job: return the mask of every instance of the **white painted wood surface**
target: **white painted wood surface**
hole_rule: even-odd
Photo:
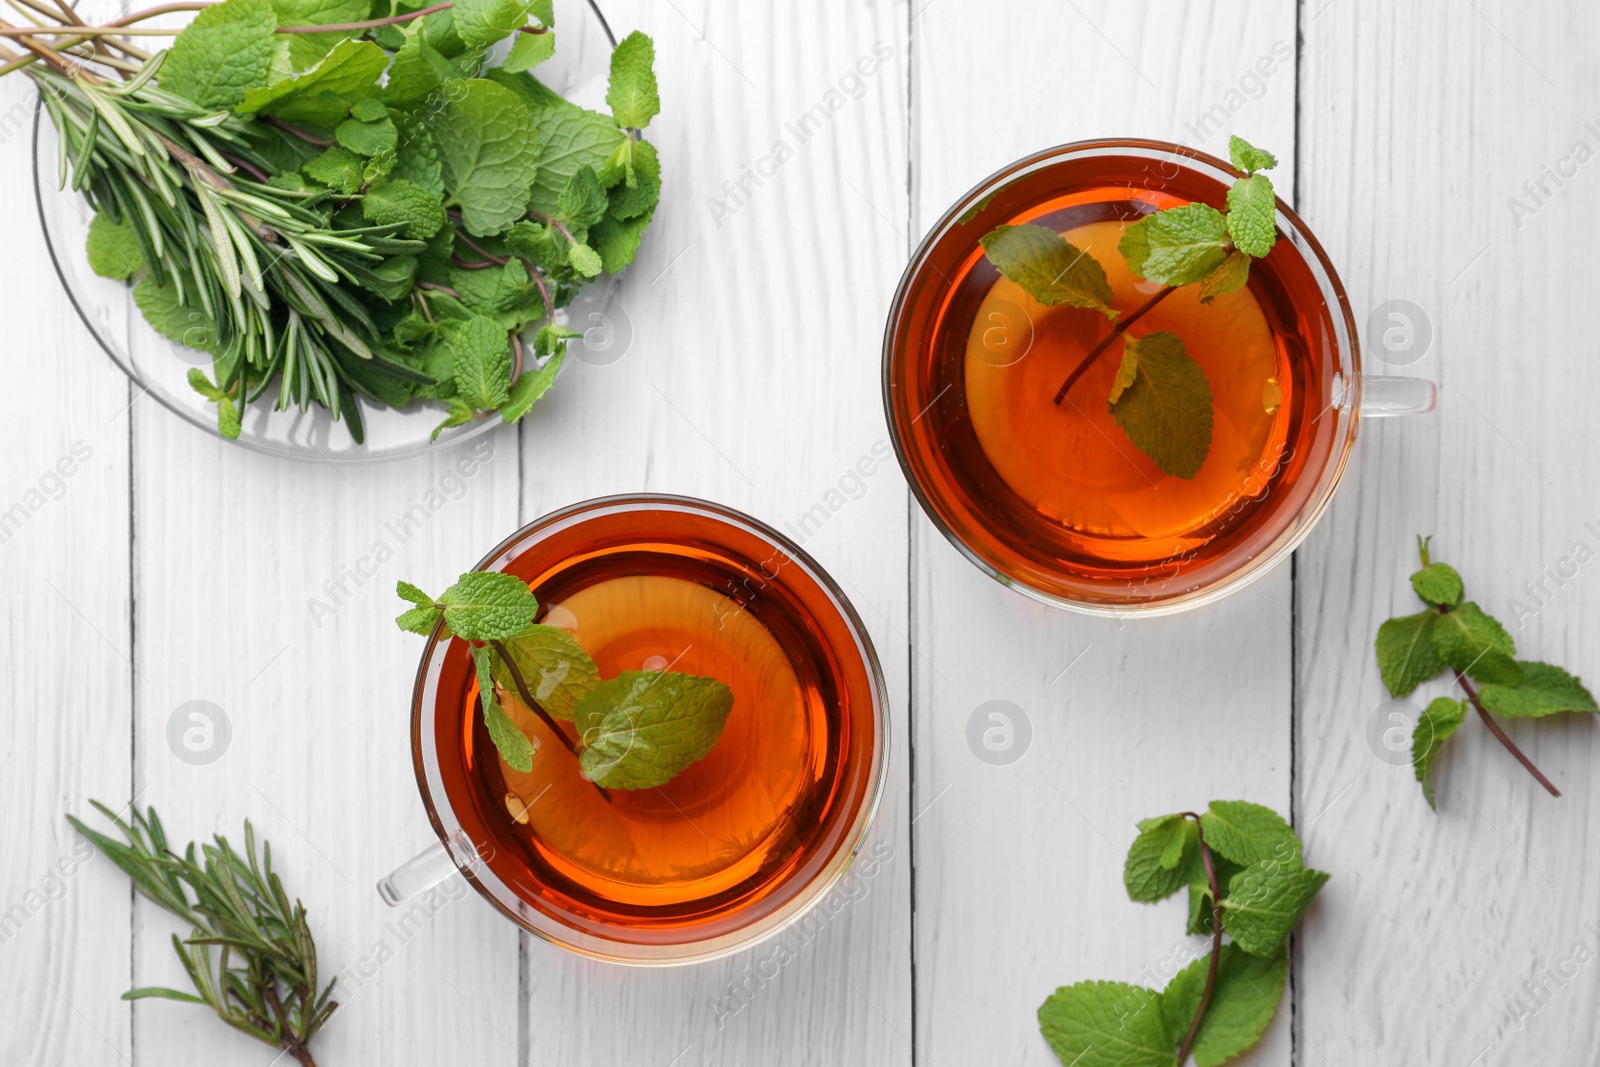
[[[0,1062],[26,1064],[268,1063],[272,1054],[183,1005],[116,1000],[129,985],[182,981],[166,939],[174,927],[103,860],[79,861],[62,815],[90,798],[158,804],[177,835],[235,832],[246,815],[278,846],[285,880],[310,903],[326,968],[345,974],[347,1008],[319,1040],[322,1063],[1051,1064],[1032,1012],[1055,986],[1091,977],[1141,981],[1193,950],[1177,905],[1130,905],[1120,888],[1120,860],[1137,818],[1232,795],[1292,810],[1311,862],[1335,874],[1297,939],[1293,987],[1254,1064],[1588,1064],[1600,1059],[1600,980],[1587,964],[1534,1002],[1522,985],[1600,936],[1600,859],[1585,847],[1600,804],[1584,773],[1598,743],[1591,721],[1510,728],[1567,795],[1550,799],[1472,722],[1442,761],[1439,816],[1428,813],[1409,774],[1372,754],[1366,725],[1383,698],[1369,646],[1377,621],[1410,605],[1411,535],[1427,531],[1491,611],[1600,525],[1591,484],[1600,453],[1587,413],[1600,391],[1585,315],[1596,280],[1587,165],[1518,228],[1505,202],[1583,139],[1600,151],[1600,81],[1588,54],[1600,17],[1579,5],[1335,0],[955,5],[944,0],[806,6],[611,0],[612,25],[655,35],[666,109],[654,134],[667,168],[667,196],[640,260],[618,292],[632,341],[611,365],[576,362],[522,430],[498,433],[460,492],[403,544],[384,524],[447,479],[470,447],[387,467],[288,465],[210,440],[134,392],[86,335],[41,257],[26,136],[15,133],[26,86],[0,81],[0,295],[7,317],[9,417],[0,422],[0,510],[41,491],[24,527],[0,545],[5,714],[0,723],[0,913],[21,905],[26,920],[0,944]],[[405,723],[416,644],[391,628],[393,580],[445,581],[522,521],[585,496],[640,489],[702,494],[784,527],[836,488],[849,499],[806,543],[866,617],[890,679],[896,730],[890,790],[873,836],[893,857],[837,922],[736,1014],[716,1006],[762,949],[719,963],[650,973],[586,963],[525,938],[472,895],[451,903],[414,937],[397,938],[371,884],[430,838],[411,772]],[[1367,425],[1339,500],[1290,568],[1199,614],[1121,625],[1055,613],[1007,592],[965,564],[910,502],[898,468],[879,465],[858,491],[848,473],[886,441],[877,386],[882,317],[910,248],[952,200],[1004,162],[1051,142],[1126,132],[1221,147],[1193,124],[1220,103],[1237,131],[1282,152],[1280,181],[1341,268],[1359,319],[1386,298],[1413,299],[1433,320],[1435,348],[1411,369],[1445,383],[1435,418]],[[1593,676],[1597,592],[1586,568],[1516,633],[1523,650]],[[221,705],[235,732],[222,761],[195,768],[168,753],[166,719],[190,698]],[[966,744],[967,719],[988,700],[1012,701],[1032,722],[1031,749],[1010,767],[981,763]],[[799,147],[783,125],[825,97],[879,41],[890,57],[820,134]],[[307,607],[382,540],[395,554],[320,621]],[[740,207],[723,190],[782,140],[797,149]],[[46,473],[79,442],[88,453],[58,487]],[[1274,50],[1291,52],[1257,88],[1240,80]]]

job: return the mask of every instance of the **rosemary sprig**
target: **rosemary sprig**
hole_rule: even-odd
[[[192,926],[189,938],[172,937],[174,948],[195,989],[193,994],[162,987],[141,987],[124,992],[123,999],[159,998],[210,1006],[223,1022],[294,1057],[304,1067],[316,1067],[307,1045],[339,1005],[331,999],[335,979],[318,991],[317,949],[300,900],[291,903],[271,865],[271,845],[264,842],[259,859],[252,825],[244,822],[245,850],[240,855],[222,835],[199,847],[190,842],[182,858],[169,849],[161,820],[152,806],[144,815],[135,810],[131,825],[96,800],[90,803],[116,825],[126,839],[126,844],[90,829],[69,814],[67,821],[131,877],[138,892]]]

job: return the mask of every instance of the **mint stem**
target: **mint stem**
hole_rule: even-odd
[[[261,116],[262,121],[279,128],[301,140],[320,147],[328,147],[334,144],[334,140],[320,137],[309,133],[292,124],[273,116]]]
[[[494,640],[488,643],[500,657],[506,666],[519,696],[526,707],[534,713],[561,742],[576,761],[580,756],[580,751],[577,746],[566,734],[559,724],[532,695],[519,669],[502,641]],[[608,791],[596,784],[595,789],[609,802],[611,798]]]
[[[1167,286],[1144,304],[1117,323],[1109,334],[1096,344],[1071,372],[1055,394],[1053,403],[1059,406],[1065,398],[1070,389],[1088,369],[1091,364],[1105,351],[1116,338],[1174,291],[1176,286]]]
[[[1193,812],[1184,812],[1182,816],[1194,820],[1202,858],[1206,871],[1213,901],[1213,925],[1212,946],[1203,993],[1194,1016],[1176,1056],[1177,1062],[1181,1065],[1187,1058],[1197,1037],[1201,1022],[1214,992],[1219,965],[1223,931],[1220,889],[1211,851],[1205,842],[1200,815]]]
[[[1470,702],[1490,731],[1500,742],[1552,796],[1559,797],[1561,792],[1529,759],[1494,720],[1489,711],[1483,707],[1475,690],[1461,671],[1454,671],[1455,676]],[[1419,549],[1427,566],[1427,544],[1419,540]],[[1442,604],[1437,607],[1440,615],[1449,615],[1450,609]]]

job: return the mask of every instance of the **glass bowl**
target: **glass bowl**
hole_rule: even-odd
[[[211,355],[169,341],[147,324],[133,301],[130,285],[94,274],[83,251],[93,211],[81,194],[58,188],[57,134],[44,109],[36,109],[33,135],[35,198],[46,246],[55,271],[81,321],[102,350],[131,378],[139,390],[206,433],[218,436],[214,405],[194,391],[186,381],[189,368],[211,369]],[[443,405],[418,401],[399,411],[359,397],[366,442],[357,445],[343,422],[336,422],[325,408],[274,410],[268,396],[247,407],[237,444],[254,450],[297,459],[357,463],[395,459],[473,439],[504,423],[495,415],[431,435],[446,413]],[[594,0],[556,0],[557,55],[536,70],[541,80],[568,99],[583,106],[603,110],[614,36]],[[585,321],[579,307],[592,311],[608,302],[618,278],[608,277],[588,287],[572,305],[557,312],[558,321]],[[124,12],[107,3],[79,4],[80,13],[90,22],[106,20]]]

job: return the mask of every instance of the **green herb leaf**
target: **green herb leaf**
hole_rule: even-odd
[[[625,135],[608,116],[556,99],[533,112],[537,121],[539,140],[542,148],[528,206],[533,210],[552,215],[559,213],[558,198],[576,172],[586,164],[598,173]],[[540,84],[530,76],[505,75],[532,87]]]
[[[1124,883],[1130,899],[1139,902],[1155,902],[1170,896],[1187,883],[1187,873],[1181,862],[1186,852],[1197,849],[1196,835],[1191,821],[1179,815],[1168,815],[1139,822],[1139,833],[1130,847],[1124,866]]]
[[[424,240],[436,234],[446,221],[445,210],[436,195],[406,179],[392,177],[370,185],[362,199],[362,213],[367,222],[377,225],[400,225],[402,233],[409,237]]]
[[[1268,860],[1250,866],[1232,879],[1222,904],[1225,928],[1238,947],[1251,954],[1271,958],[1281,952],[1283,942],[1329,875],[1297,864]]]
[[[475,641],[503,640],[518,636],[532,627],[539,603],[524,581],[514,575],[498,572],[479,571],[464,574],[438,598],[444,606],[444,619],[451,632],[464,640]]]
[[[660,109],[658,86],[653,70],[654,50],[652,39],[638,31],[634,31],[617,45],[612,54],[607,99],[617,125],[624,128],[645,128]]]
[[[1275,812],[1263,806],[1243,801],[1213,801],[1200,819],[1205,840],[1212,850],[1244,868],[1270,860],[1298,864],[1301,859],[1301,844],[1290,825]]]
[[[160,70],[160,89],[205,107],[231,108],[243,99],[247,90],[266,81],[274,54],[277,19],[269,0],[226,0],[222,3],[202,10],[174,41]]]
[[[1119,249],[1133,272],[1140,277],[1166,285],[1179,286],[1202,281],[1226,260],[1229,237],[1227,223],[1222,213],[1206,204],[1194,203],[1152,214],[1129,226],[1119,242]]]
[[[608,197],[599,180],[594,167],[584,164],[575,172],[558,198],[558,208],[557,217],[574,229],[586,230],[603,217],[608,207]]]
[[[1445,665],[1434,645],[1433,630],[1441,615],[1429,609],[1414,615],[1388,619],[1380,626],[1376,640],[1376,653],[1384,684],[1392,696],[1401,697],[1410,693],[1421,683],[1436,676]]]
[[[1473,602],[1465,602],[1453,610],[1440,615],[1433,629],[1433,643],[1441,659],[1452,668],[1482,682],[1515,686],[1522,681],[1522,669],[1514,659],[1515,649],[1513,640],[1501,624],[1483,611]]]
[[[338,143],[362,156],[372,157],[381,153],[394,153],[398,143],[398,130],[393,122],[386,116],[379,120],[365,121],[352,117],[341,122],[336,129],[335,136]]]
[[[1466,702],[1445,697],[1433,699],[1419,717],[1413,733],[1412,752],[1415,777],[1421,784],[1430,808],[1436,809],[1435,795],[1430,775],[1435,758],[1445,742],[1465,720]]]
[[[450,334],[449,342],[452,353],[456,387],[462,400],[476,410],[489,410],[509,400],[509,380],[511,361],[507,331],[493,318],[477,315],[456,327]]]
[[[1060,987],[1039,1007],[1037,1015],[1041,1031],[1065,1067],[1176,1067],[1175,1047],[1181,1034],[1174,1038],[1163,1016],[1161,994],[1147,988],[1118,982],[1093,981]]]
[[[1226,221],[1228,233],[1237,249],[1254,258],[1262,258],[1269,253],[1276,240],[1276,197],[1270,180],[1262,174],[1235,181],[1227,195],[1228,211]]]
[[[1240,251],[1234,251],[1214,270],[1200,282],[1199,298],[1202,303],[1208,304],[1217,297],[1242,289],[1248,282],[1251,257]]]
[[[370,12],[369,0],[271,0],[279,26],[304,26],[349,23],[368,19]],[[289,62],[294,70],[303,70],[316,64],[341,41],[351,36],[354,31],[336,31],[327,33],[282,35],[287,41]]]
[[[1125,353],[1131,353],[1135,363],[1134,379],[1123,389],[1116,389],[1116,399],[1109,405],[1114,420],[1132,442],[1169,475],[1187,479],[1196,476],[1209,453],[1213,426],[1212,393],[1203,370],[1186,351],[1180,338],[1163,330],[1140,338],[1125,338]]]
[[[500,41],[527,23],[531,8],[529,0],[456,0],[452,12],[455,31],[467,49],[486,48]]]
[[[1251,955],[1230,944],[1223,946],[1218,960],[1217,981],[1191,1051],[1196,1067],[1215,1067],[1243,1053],[1258,1041],[1275,1014],[1287,981],[1288,959],[1282,951],[1268,958]],[[1161,995],[1161,1008],[1169,1032],[1181,1042],[1201,1002],[1210,961],[1209,952],[1175,975]]]
[[[423,103],[447,81],[458,77],[460,72],[453,63],[429,43],[424,35],[419,32],[409,35],[395,52],[387,81],[383,90],[384,98],[391,106],[401,109],[409,109]]]
[[[307,176],[346,195],[354,195],[361,186],[364,173],[365,159],[341,145],[333,145],[305,164],[302,169]]]
[[[378,79],[388,65],[388,55],[377,45],[368,41],[345,40],[337,43],[313,68],[295,76],[281,79],[263,87],[253,86],[243,93],[238,110],[246,114],[263,113],[288,121],[327,128],[337,125],[356,102],[378,92]]]
[[[1070,244],[1054,230],[1033,224],[1001,225],[979,240],[988,259],[1004,276],[1019,285],[1038,302],[1052,306],[1067,306],[1097,310],[1112,320],[1117,316],[1112,306],[1114,296],[1102,266],[1094,257]]]
[[[570,721],[574,720],[578,701],[600,683],[599,675],[595,663],[568,632],[553,626],[535,625],[516,637],[504,641],[505,648],[534,698],[555,718]],[[495,680],[509,693],[518,693],[510,668],[496,656],[493,671]]]
[[[1521,683],[1513,685],[1494,683],[1484,685],[1478,696],[1485,709],[1504,716],[1518,718],[1536,718],[1564,712],[1600,712],[1594,698],[1577,678],[1558,666],[1536,661],[1517,661],[1522,673]]]
[[[591,689],[576,705],[575,719],[582,745],[581,764],[586,777],[605,788],[638,789],[663,785],[693,763],[707,755],[718,740],[734,703],[731,689],[714,679],[672,672],[628,671]]]
[[[116,223],[104,211],[96,214],[90,224],[86,241],[88,262],[97,275],[117,280],[125,280],[143,265],[144,257],[133,226],[125,220]]]
[[[1231,161],[1237,169],[1250,173],[1257,171],[1275,168],[1279,162],[1273,154],[1254,147],[1242,138],[1235,135],[1230,137],[1229,151]]]
[[[609,183],[611,187],[609,211],[616,219],[624,221],[648,214],[658,203],[661,186],[661,174],[658,154],[654,146],[645,140],[625,142],[632,146],[627,165],[627,179],[620,183]],[[602,176],[602,184],[608,184]]]
[[[531,372],[525,370],[511,387],[508,401],[500,407],[503,422],[514,423],[524,417],[536,401],[547,392],[558,376],[565,354],[564,346],[545,361],[543,366]]]
[[[546,61],[554,54],[556,41],[553,30],[540,34],[519,33],[500,68],[512,72],[526,71]]]
[[[603,270],[610,274],[617,274],[632,262],[640,245],[643,234],[653,215],[653,208],[643,215],[625,220],[621,220],[609,214],[591,229],[589,237],[592,246],[601,256]]]
[[[147,277],[135,286],[133,295],[135,303],[153,328],[173,342],[202,351],[213,351],[216,342],[215,325],[201,312],[179,302],[177,285],[171,280],[164,286],[156,284],[152,278]],[[186,287],[192,294],[194,282],[186,281]]]
[[[1453,607],[1461,602],[1464,592],[1462,580],[1454,568],[1442,563],[1431,563],[1411,575],[1410,582],[1417,595],[1430,605]]]
[[[484,718],[491,739],[501,759],[514,769],[526,773],[531,772],[534,749],[531,741],[499,705],[494,694],[492,673],[493,653],[488,646],[477,646],[472,649]]]
[[[450,83],[443,106],[428,120],[428,129],[439,152],[449,203],[461,208],[465,230],[474,235],[493,235],[507,228],[524,214],[536,174],[540,171],[540,143],[531,114],[514,93],[487,79],[464,79]]]
[[[1203,864],[1203,860],[1197,849],[1188,867],[1189,903],[1189,915],[1186,933],[1210,935],[1213,930],[1213,911],[1214,899],[1211,892],[1209,878]],[[1244,869],[1219,854],[1213,853],[1213,860],[1219,887],[1225,891],[1232,877]]]
[[[429,636],[442,615],[442,608],[437,605],[433,599],[417,587],[401,580],[397,585],[397,594],[416,606],[397,616],[396,622],[401,629],[424,636]]]

